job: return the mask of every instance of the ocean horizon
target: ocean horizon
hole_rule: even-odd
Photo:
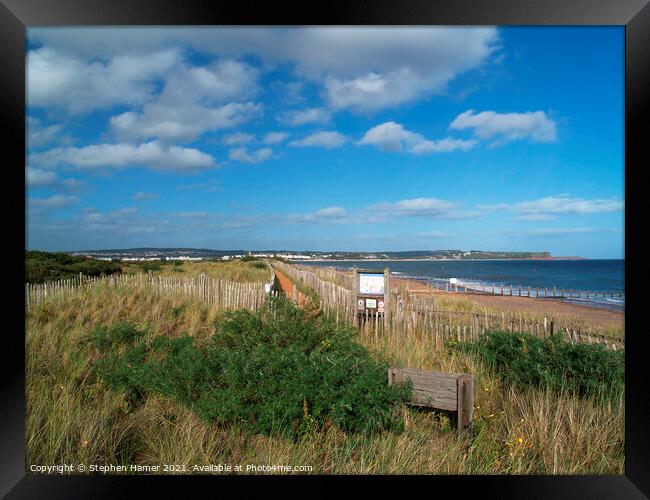
[[[543,260],[528,259],[516,260],[491,260],[381,260],[313,261],[309,263],[315,266],[351,269],[356,267],[360,269],[381,269],[388,268],[392,275],[404,278],[424,281],[434,286],[444,286],[451,278],[455,278],[459,286],[470,291],[492,286],[506,288],[508,294],[510,285],[516,290],[520,287],[527,290],[529,286],[534,292],[538,288],[564,290],[599,292],[624,292],[625,288],[624,277],[625,259]],[[623,311],[625,302],[625,297],[595,297],[591,293],[588,301],[584,292],[582,297],[568,300],[591,306]]]

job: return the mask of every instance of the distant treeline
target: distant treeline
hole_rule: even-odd
[[[81,256],[74,256],[61,252],[54,253],[39,251],[27,251],[25,265],[25,281],[31,283],[40,283],[48,281],[70,278],[78,275],[82,273],[87,276],[96,276],[120,273],[122,269],[119,262],[106,261],[98,260]]]

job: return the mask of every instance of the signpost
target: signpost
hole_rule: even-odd
[[[389,306],[390,294],[390,274],[388,268],[381,270],[360,270],[355,268],[354,273],[354,302],[356,303],[358,320],[376,315],[383,319],[385,326],[390,319],[390,310]]]

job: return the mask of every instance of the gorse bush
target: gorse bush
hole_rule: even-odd
[[[41,283],[46,281],[50,281],[75,277],[81,273],[87,276],[97,276],[118,273],[120,273],[122,269],[120,264],[115,262],[98,260],[81,256],[75,256],[60,252],[53,253],[38,251],[27,251],[25,255],[25,281],[31,283]]]
[[[298,436],[334,425],[346,432],[370,433],[385,430],[400,431],[403,426],[401,412],[397,411],[401,403],[409,397],[409,385],[387,386],[386,375],[387,365],[375,361],[366,349],[355,341],[356,329],[337,325],[325,317],[311,315],[284,299],[270,299],[264,308],[256,313],[245,311],[228,312],[215,326],[214,336],[199,345],[192,336],[173,338],[159,336],[149,340],[133,326],[124,324],[97,328],[91,337],[100,354],[96,369],[103,381],[114,389],[126,391],[130,398],[136,401],[154,393],[169,397],[189,407],[205,420],[225,425],[236,425],[255,433]]]
[[[624,387],[624,355],[622,351],[611,351],[601,345],[579,344],[570,343],[556,336],[543,339],[529,334],[518,334],[498,332],[485,332],[477,341],[455,344],[453,348],[475,354],[489,368],[493,370],[506,382],[521,387],[529,386],[546,387],[559,391],[566,391],[584,396],[598,396],[613,397],[618,396]]]
[[[162,265],[164,261],[147,261],[149,262],[138,263],[138,265],[141,269],[144,272],[155,271],[159,271],[162,269]]]

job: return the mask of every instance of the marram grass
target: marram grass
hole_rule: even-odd
[[[358,338],[358,342],[368,347],[375,359],[397,365],[429,370],[466,371],[475,374],[475,404],[473,430],[459,439],[450,414],[403,409],[404,427],[401,433],[386,430],[370,435],[346,432],[333,425],[292,439],[276,434],[254,434],[238,426],[226,426],[206,421],[190,408],[170,398],[151,392],[135,405],[126,392],[112,390],[94,372],[101,355],[93,345],[91,332],[98,326],[129,322],[144,332],[142,338],[193,336],[200,343],[208,340],[213,332],[213,322],[224,315],[186,297],[163,297],[150,292],[107,288],[91,291],[83,296],[40,305],[26,317],[27,433],[27,466],[63,463],[150,465],[181,463],[189,465],[227,464],[310,465],[314,474],[624,474],[624,395],[606,400],[537,388],[518,389],[506,383],[469,353],[431,350],[430,344],[414,340],[405,345],[388,338],[370,339]]]

